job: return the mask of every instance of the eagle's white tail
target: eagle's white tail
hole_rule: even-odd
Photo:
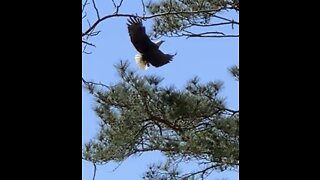
[[[140,69],[146,70],[147,68],[148,70],[149,64],[147,62],[142,59],[142,55],[139,53],[135,55],[135,60]]]

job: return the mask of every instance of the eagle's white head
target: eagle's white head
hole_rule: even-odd
[[[138,52],[135,56],[135,60],[137,65],[138,65],[140,69],[147,70],[149,66],[150,66],[148,62],[144,61],[141,54]]]

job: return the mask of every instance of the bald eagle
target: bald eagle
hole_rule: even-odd
[[[135,60],[137,64],[141,69],[145,69],[146,70],[150,65],[150,64],[156,67],[159,67],[164,65],[170,62],[176,54],[172,55],[168,54],[164,54],[163,52],[159,50],[160,45],[165,41],[161,40],[157,42],[153,43],[147,35],[146,36],[145,28],[142,23],[141,18],[134,17],[130,17],[127,24],[129,33],[130,39],[133,45],[138,52],[139,53],[135,56]]]

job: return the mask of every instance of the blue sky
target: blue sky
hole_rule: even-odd
[[[127,30],[126,23],[126,18],[120,17],[115,17],[107,20],[101,23],[95,30],[102,30],[99,35],[90,39],[89,42],[95,44],[97,48],[90,48],[87,50],[93,53],[89,55],[82,53],[82,75],[85,79],[90,81],[101,82],[105,84],[115,84],[119,79],[116,71],[114,67],[120,60],[129,60],[130,64],[130,68],[135,69],[141,75],[153,74],[165,78],[162,85],[173,85],[178,88],[183,88],[187,81],[195,76],[200,77],[200,82],[204,83],[211,81],[220,80],[224,82],[224,87],[221,92],[221,96],[225,97],[229,108],[238,108],[238,104],[239,96],[238,91],[239,85],[226,69],[233,65],[238,65],[239,55],[239,38],[231,38],[161,38],[166,41],[161,45],[161,50],[166,53],[178,53],[172,62],[162,67],[158,68],[150,67],[147,71],[139,70],[134,61],[136,51],[130,41]],[[119,180],[128,179],[133,180],[137,180],[141,179],[143,173],[151,163],[165,161],[164,157],[158,152],[150,152],[138,157],[130,157],[119,166],[115,163],[110,163],[103,166],[98,166],[96,180],[108,179]],[[89,139],[94,138],[98,131],[99,118],[93,113],[94,99],[87,91],[83,89],[82,94],[82,143],[88,142]],[[131,14],[142,14],[141,1],[124,0],[119,12]],[[113,6],[111,1],[107,1],[97,0],[96,2],[101,15],[113,14]],[[93,173],[93,166],[88,162],[82,160],[82,180],[91,180]],[[222,172],[224,173],[213,172],[209,179],[217,179],[226,178],[230,180],[238,179],[238,172]],[[233,31],[230,27],[224,27],[220,29],[227,33],[234,34],[238,33],[237,25]],[[238,16],[234,13],[229,13],[225,12],[220,16],[231,17],[238,21]],[[144,21],[147,33],[150,31],[152,20]],[[93,15],[88,10],[88,17],[92,19]]]

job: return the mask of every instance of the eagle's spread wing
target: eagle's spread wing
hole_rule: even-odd
[[[134,46],[137,50],[138,52],[142,53],[146,51],[149,44],[152,43],[148,36],[146,35],[145,28],[142,23],[141,19],[137,18],[133,18],[131,16],[128,20],[129,23],[127,24],[128,26],[128,30],[131,41]]]
[[[148,62],[152,65],[156,67],[159,67],[170,62],[172,59],[174,55],[166,54],[165,54],[159,50],[159,46],[152,42],[146,34],[145,29],[140,18],[136,18],[130,17],[128,20],[128,30],[131,41],[134,46],[139,53],[141,53],[142,57],[143,60]]]
[[[154,49],[154,50],[146,52],[143,56],[150,64],[156,67],[159,67],[164,65],[168,63],[172,60],[175,55],[165,54],[158,49]]]

